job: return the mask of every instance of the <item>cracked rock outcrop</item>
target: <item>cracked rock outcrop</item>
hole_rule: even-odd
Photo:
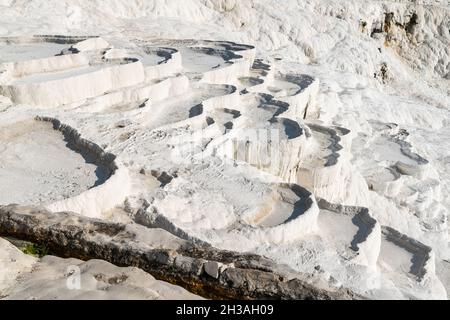
[[[212,298],[239,298],[250,299],[254,298],[277,299],[352,299],[361,297],[345,289],[321,288],[308,283],[286,267],[276,265],[271,261],[258,255],[238,253],[195,245],[180,239],[160,229],[149,229],[136,225],[127,225],[83,217],[69,212],[52,213],[41,208],[12,206],[0,206],[0,235],[13,237],[43,244],[53,253],[62,257],[72,257],[82,259],[102,259],[119,266],[133,266],[141,268],[157,278],[183,286],[193,292]]]

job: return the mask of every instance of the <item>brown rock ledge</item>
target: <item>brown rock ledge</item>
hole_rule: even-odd
[[[52,254],[65,258],[70,257],[84,260],[95,259],[102,259],[118,266],[132,266],[140,268],[158,279],[179,285],[196,294],[213,299],[361,299],[362,297],[347,289],[342,288],[338,289],[332,288],[323,283],[316,285],[307,282],[304,275],[295,272],[286,266],[278,265],[266,258],[257,255],[221,250],[210,247],[197,245],[181,239],[161,229],[144,227],[136,224],[123,224],[85,217],[69,212],[54,213],[39,207],[9,205],[0,207],[0,236],[8,236],[45,245]]]

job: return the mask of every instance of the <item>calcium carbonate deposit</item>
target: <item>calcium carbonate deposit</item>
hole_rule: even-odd
[[[84,217],[164,232],[165,242],[152,235],[138,240],[154,248],[172,249],[174,240],[206,247],[265,256],[297,278],[330,291],[345,289],[360,297],[372,299],[447,299],[450,291],[450,261],[448,213],[450,209],[450,2],[443,0],[352,1],[348,0],[185,0],[181,1],[145,0],[0,0],[0,208],[2,213],[11,212],[11,204],[35,206],[37,220],[48,212],[73,212]],[[47,255],[41,258],[23,254],[15,245],[18,240],[0,239],[0,297],[12,299],[35,298],[153,299],[198,297],[182,288],[157,280],[131,263],[125,269],[101,260],[82,261],[74,258],[96,258],[78,253],[69,259]],[[198,271],[220,280],[220,275],[236,265],[206,261]],[[81,289],[71,292],[66,284],[67,269],[80,270]],[[0,234],[9,235],[7,221],[0,228]]]

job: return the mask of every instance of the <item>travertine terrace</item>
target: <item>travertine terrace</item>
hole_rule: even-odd
[[[58,257],[31,258],[0,238],[0,298],[26,298],[24,288],[28,286],[36,298],[49,298],[52,288],[37,289],[45,278],[75,264],[92,286],[74,295],[64,289],[64,276],[58,276],[55,298],[123,298],[133,290],[133,298],[193,298],[195,293],[205,297],[352,298],[447,298],[450,277],[446,202],[441,199],[441,190],[448,186],[439,166],[434,166],[436,155],[423,146],[415,124],[434,125],[417,104],[399,103],[389,109],[374,90],[394,80],[385,67],[368,74],[374,85],[363,79],[365,71],[345,69],[347,57],[343,51],[342,73],[357,73],[340,87],[319,66],[320,48],[302,47],[302,60],[308,60],[308,68],[284,62],[280,48],[273,54],[258,41],[247,41],[245,36],[221,40],[168,36],[166,30],[154,37],[129,29],[122,34],[59,35],[52,34],[0,36],[0,214],[11,219],[0,218],[0,235],[42,243],[44,234],[54,236],[49,244]],[[403,60],[407,44],[387,18],[380,30],[376,21],[369,25],[365,19],[356,32],[394,48]],[[163,250],[147,261],[108,254],[116,246],[123,251],[128,240],[131,256],[143,250]],[[443,117],[442,128],[450,122],[444,96],[433,117]],[[260,273],[262,260],[268,266],[264,273],[271,290],[251,280]],[[417,40],[417,30],[405,21],[403,30],[410,41]],[[70,241],[70,237],[97,250],[58,243],[58,238]],[[257,290],[234,282],[238,277],[246,278]],[[250,261],[247,265],[232,265],[232,257]],[[83,226],[91,228],[103,237],[83,233]],[[151,275],[182,286],[185,290],[154,279]],[[110,279],[117,279],[117,274],[126,275],[112,287]],[[298,281],[293,290],[285,282]],[[360,104],[355,114],[348,107]],[[327,63],[335,63],[335,56],[328,58]],[[209,297],[202,288],[211,288]],[[446,72],[435,68],[440,77]],[[418,63],[414,56],[407,63]],[[366,90],[355,98],[353,93]],[[405,71],[398,66],[397,75]]]

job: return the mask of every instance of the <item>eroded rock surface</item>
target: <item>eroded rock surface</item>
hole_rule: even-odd
[[[69,212],[53,213],[41,208],[13,206],[0,207],[0,234],[44,244],[52,252],[62,257],[69,257],[85,259],[102,259],[119,266],[133,266],[148,272],[157,278],[181,285],[193,292],[212,298],[247,298],[316,299],[349,299],[361,297],[348,290],[327,288],[325,283],[313,285],[287,267],[279,266],[268,259],[255,255],[238,253],[195,245],[180,239],[160,229],[150,229],[137,225],[127,225],[83,217]],[[105,262],[93,261],[82,263],[78,260],[59,261],[58,258],[48,257],[41,260],[37,266],[38,274],[27,278],[18,287],[14,287],[11,294],[13,298],[25,295],[24,288],[28,282],[37,285],[42,277],[53,268],[62,268],[70,264],[78,266],[83,270],[82,279],[93,281],[92,276],[98,281],[109,280],[117,275],[97,274],[104,267],[113,274],[116,268]],[[45,292],[40,294],[34,290],[29,294],[42,298],[52,295],[66,298],[68,293],[64,291],[59,294],[57,289],[55,293]],[[132,278],[130,285],[134,283],[133,272],[140,274],[132,268],[125,271],[116,270]],[[117,287],[119,297],[125,297],[127,290],[126,286],[123,291]],[[139,274],[145,278],[151,281],[151,277]],[[95,296],[95,292],[87,293]]]

